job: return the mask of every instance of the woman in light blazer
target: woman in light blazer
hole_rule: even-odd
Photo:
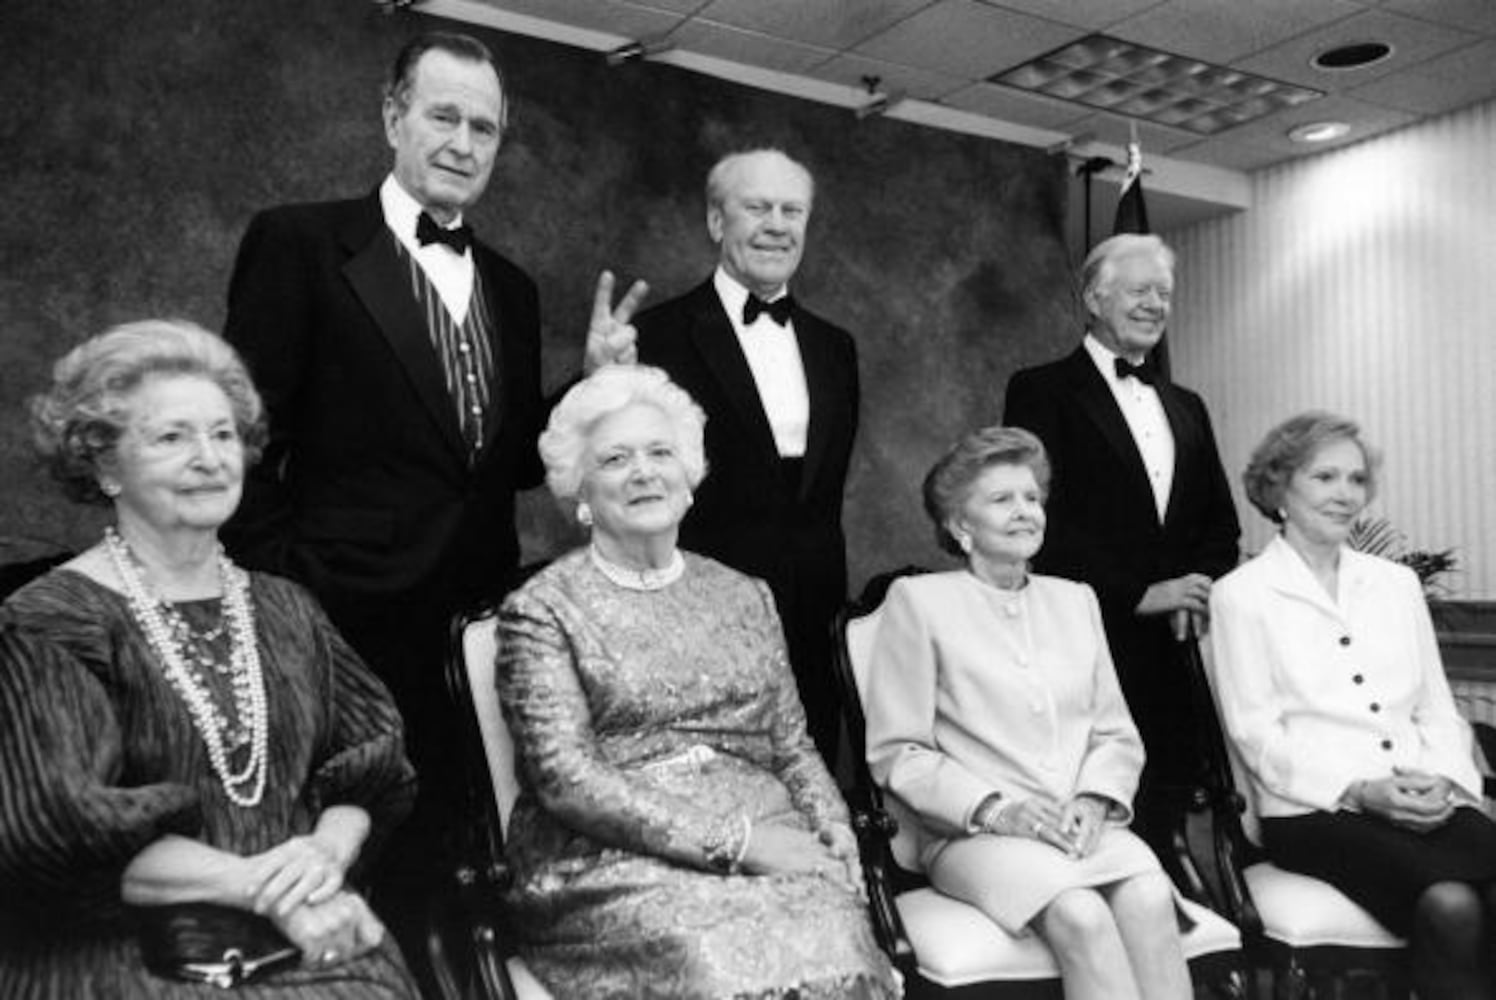
[[[1149,847],[1126,829],[1145,752],[1118,685],[1094,593],[1085,585],[1029,573],[1026,566],[1043,541],[1049,467],[1041,442],[1026,430],[994,427],[968,435],[935,464],[924,483],[924,502],[943,548],[966,559],[964,570],[900,579],[889,591],[871,659],[867,690],[867,756],[876,781],[917,817],[921,864],[935,888],[978,907],[1011,934],[1038,932],[1057,955],[1067,998],[1188,998],[1192,993],[1178,933],[1172,886]]]
[[[1218,582],[1211,594],[1213,682],[1226,730],[1247,770],[1269,857],[1281,867],[1329,882],[1410,943],[1415,991],[1421,999],[1496,997],[1496,982],[1485,956],[1496,954],[1496,826],[1479,811],[1482,793],[1469,727],[1457,712],[1441,663],[1419,580],[1404,566],[1347,548],[1350,529],[1374,493],[1376,464],[1355,423],[1330,414],[1313,412],[1294,417],[1270,431],[1252,456],[1244,477],[1248,499],[1282,531],[1259,555]]]

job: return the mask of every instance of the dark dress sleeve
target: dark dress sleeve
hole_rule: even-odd
[[[124,747],[119,721],[105,685],[72,650],[38,630],[24,626],[10,609],[0,609],[0,911],[7,921],[21,920],[33,928],[39,923],[85,923],[110,920],[124,913],[120,884],[124,869],[140,851],[166,834],[196,837],[202,826],[198,793],[186,785],[170,782],[123,785]]]
[[[405,752],[403,722],[387,688],[346,642],[307,590],[289,581],[261,577],[269,599],[286,603],[292,617],[305,622],[315,663],[310,665],[328,712],[328,725],[313,761],[307,789],[308,799],[316,813],[339,803],[364,808],[371,816],[371,832],[359,859],[365,865],[391,831],[410,813],[416,793],[416,776]]]

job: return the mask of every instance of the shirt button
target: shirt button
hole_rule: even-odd
[[[1012,617],[1017,617],[1019,613],[1019,610],[1016,604],[1008,604],[1004,609],[1007,616]]]
[[[1360,673],[1353,675],[1352,679],[1354,684],[1360,685],[1360,684],[1364,683],[1364,676]]]
[[[465,353],[471,350],[469,343],[465,341],[461,341],[458,345],[458,350]]]
[[[1380,744],[1380,745],[1383,750],[1390,751],[1393,747],[1393,741],[1389,739],[1383,739]]]
[[[470,409],[470,411],[473,415],[477,416],[482,414],[482,406],[474,404]]]
[[[468,373],[465,377],[469,383],[477,383],[477,378],[476,374],[472,373]]]
[[[1371,712],[1376,713],[1380,712],[1381,707],[1379,703],[1373,702],[1369,705]]]
[[[1339,638],[1339,644],[1343,647],[1351,645],[1351,637],[1347,635],[1344,635]]]

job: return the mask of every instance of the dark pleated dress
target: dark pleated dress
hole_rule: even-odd
[[[234,992],[158,978],[144,967],[136,940],[136,911],[121,901],[121,872],[142,849],[165,834],[179,834],[240,855],[255,854],[312,829],[321,810],[335,804],[358,804],[371,814],[374,833],[351,877],[357,879],[383,836],[410,810],[415,778],[404,753],[399,716],[387,692],[335,631],[306,590],[280,578],[252,574],[251,591],[269,708],[269,769],[264,798],[255,808],[241,808],[226,798],[184,704],[172,690],[122,596],[74,571],[58,569],[21,590],[0,608],[0,996],[7,1000],[105,998],[113,1000],[168,1000],[226,996],[283,1000],[370,1000],[415,997],[414,987],[393,939],[360,958],[329,969],[292,968]],[[215,602],[187,602],[183,614],[198,615]]]

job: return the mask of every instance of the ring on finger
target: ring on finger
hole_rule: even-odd
[[[1041,821],[1036,821],[1033,825],[1033,833],[1035,837],[1040,836],[1045,828],[1045,824]]]

